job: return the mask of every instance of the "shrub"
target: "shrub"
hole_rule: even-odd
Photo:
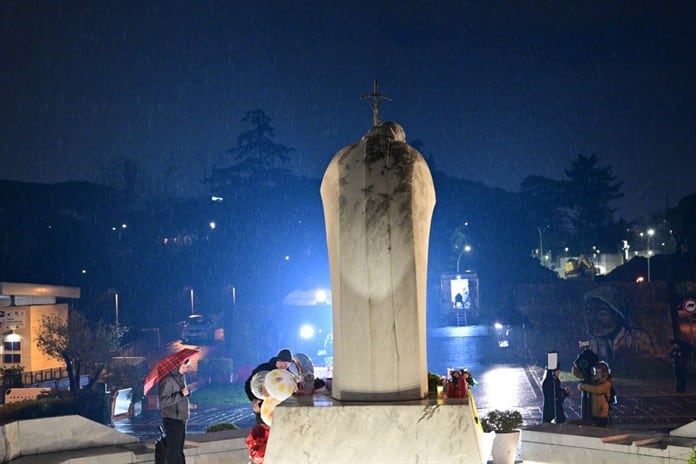
[[[239,428],[239,427],[232,423],[217,423],[219,424],[214,424],[209,427],[206,431],[206,433],[212,432],[216,432],[228,430],[235,430]]]
[[[442,380],[441,376],[438,375],[431,372],[429,372],[428,375],[428,388],[430,392],[434,392],[436,391],[436,387],[442,385]]]
[[[520,412],[516,410],[496,410],[489,411],[483,419],[482,417],[481,424],[484,432],[509,433],[518,428],[524,423]]]
[[[48,395],[43,395],[36,399],[7,404],[0,407],[0,425],[20,420],[71,415],[79,415],[103,424],[108,424],[110,420],[109,408],[110,404],[110,397],[93,391],[80,391],[78,395],[71,395],[64,392],[55,392]]]
[[[687,464],[696,464],[696,447],[692,447],[692,449],[691,453],[687,462]]]

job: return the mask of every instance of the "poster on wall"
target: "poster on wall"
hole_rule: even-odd
[[[0,329],[20,329],[26,327],[26,310],[0,310]]]

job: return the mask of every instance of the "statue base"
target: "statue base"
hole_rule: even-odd
[[[312,396],[294,397],[287,400],[275,409],[264,464],[330,463],[334,464],[437,463],[485,464],[490,454],[490,447],[479,424],[478,414],[472,397],[459,399],[429,399],[400,402],[360,403],[334,400],[324,393],[316,393]]]

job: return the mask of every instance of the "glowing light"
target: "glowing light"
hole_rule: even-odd
[[[215,229],[216,227],[216,223],[213,221],[212,220],[209,224],[209,226],[211,229]]]
[[[327,294],[325,290],[316,290],[315,297],[315,302],[318,304],[327,302]]]
[[[494,325],[495,329],[499,330],[503,328],[503,325],[501,323],[497,322],[495,322]]]
[[[314,337],[315,331],[314,327],[311,325],[307,324],[300,326],[300,332],[299,334],[301,338],[306,339],[310,339]]]
[[[479,380],[481,385],[485,385],[486,391],[486,395],[495,398],[495,409],[513,409],[522,404],[522,398],[526,395],[533,394],[533,390],[526,376],[520,374],[519,368],[500,366],[487,371]]]

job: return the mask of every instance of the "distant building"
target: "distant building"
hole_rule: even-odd
[[[0,337],[2,341],[0,348],[0,366],[7,367],[19,365],[23,367],[25,372],[65,367],[63,362],[49,357],[40,351],[35,342],[42,325],[42,317],[49,315],[58,315],[67,321],[69,310],[68,300],[80,298],[80,288],[26,283],[16,283],[0,282]]]

